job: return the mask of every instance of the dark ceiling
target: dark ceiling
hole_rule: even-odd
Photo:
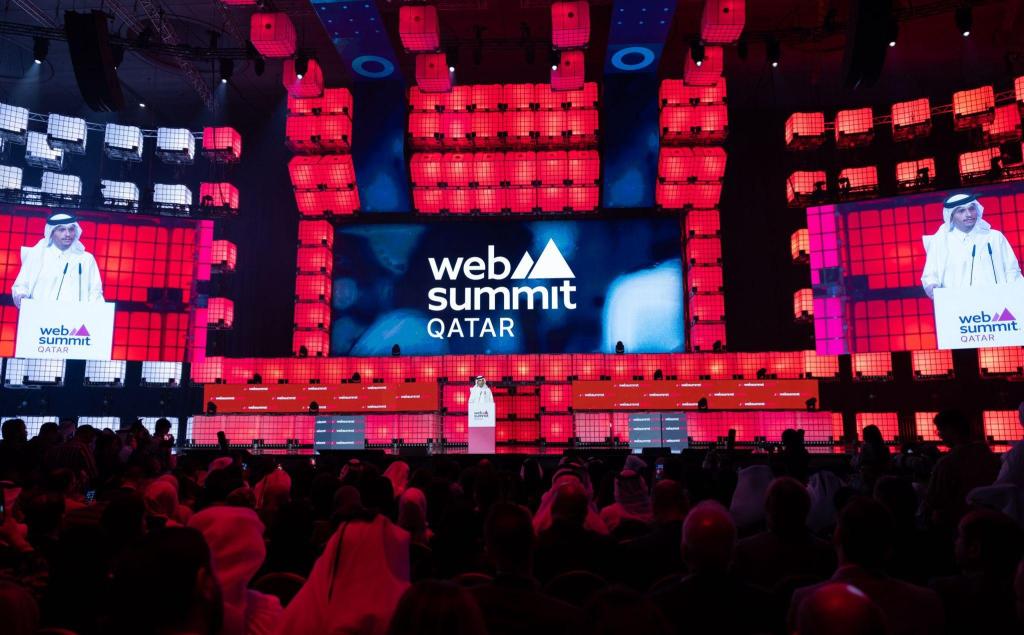
[[[974,29],[970,39],[959,36],[951,13],[960,0],[893,0],[901,19],[898,46],[890,51],[880,82],[872,88],[850,91],[842,86],[841,71],[849,0],[748,0],[746,59],[741,59],[735,46],[727,51],[726,65],[732,107],[795,109],[872,104],[925,95],[940,98],[957,89],[988,82],[1003,83],[1024,72],[1024,0],[985,0],[974,2]],[[32,64],[32,39],[22,35],[4,35],[0,43],[0,99],[41,112],[54,111],[106,121],[155,125],[161,123],[191,126],[243,117],[257,123],[282,102],[281,63],[270,61],[260,77],[250,61],[238,61],[230,85],[219,85],[216,55],[191,62],[215,95],[215,112],[208,111],[173,59],[138,50],[128,52],[118,71],[129,104],[123,113],[109,114],[90,113],[78,94],[65,42],[53,42],[45,65]],[[457,78],[460,83],[547,82],[550,25],[549,0],[443,0],[439,2],[444,48],[457,55]],[[162,8],[183,43],[207,50],[215,33],[217,47],[237,50],[245,45],[251,8],[225,7],[217,0],[162,0]],[[101,9],[111,14],[111,33],[132,38],[147,21],[137,0],[88,0],[69,3],[56,0],[7,0],[1,21],[32,27],[62,26],[64,10]],[[273,8],[290,13],[299,34],[300,46],[316,53],[330,85],[344,85],[352,81],[306,0],[275,0]],[[688,45],[698,31],[703,0],[680,0],[661,68],[663,76],[680,77]],[[611,0],[592,0],[592,40],[587,55],[588,79],[601,80]],[[398,0],[376,0],[411,84],[412,56],[402,52],[397,35]],[[772,71],[765,62],[764,39],[770,35],[782,41],[782,65]],[[530,64],[527,49],[535,50]]]

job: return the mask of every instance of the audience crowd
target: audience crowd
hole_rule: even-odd
[[[335,465],[289,457],[174,453],[166,419],[152,435],[140,424],[119,432],[66,422],[45,424],[31,440],[21,420],[4,421],[0,446],[0,631],[14,635],[37,633],[193,634],[418,634],[724,634],[879,635],[1024,633],[1024,440],[1000,457],[972,433],[966,417],[947,410],[933,420],[946,451],[921,443],[891,450],[871,425],[845,469],[816,469],[798,430],[785,431],[781,450],[759,455],[708,451],[701,464],[683,458],[568,454],[556,462],[527,457],[514,471],[499,468],[501,461],[444,455],[409,463],[397,457],[353,458]]]

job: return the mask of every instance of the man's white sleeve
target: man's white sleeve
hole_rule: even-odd
[[[30,291],[29,284],[29,276],[27,268],[23,262],[18,274],[12,286],[12,295],[20,295],[26,297],[28,296]]]
[[[1002,268],[1005,276],[1004,282],[1011,283],[1023,278],[1018,260],[1009,242],[1004,235],[999,233],[998,250],[1000,256]]]
[[[925,264],[921,279],[922,286],[934,285],[938,286],[941,282],[941,275],[940,266],[941,258],[939,252],[942,251],[939,245],[940,238],[938,234],[931,238],[930,246],[927,250]]]
[[[88,287],[89,291],[87,300],[90,302],[100,302],[104,301],[102,283],[98,267],[94,257],[90,254],[86,253],[88,260],[87,266],[89,273]]]

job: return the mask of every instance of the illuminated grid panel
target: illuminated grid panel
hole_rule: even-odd
[[[599,380],[603,376],[608,376],[609,372],[607,362],[607,356],[602,354],[571,354],[572,364],[573,376],[580,380]]]
[[[787,202],[791,204],[799,204],[806,201],[810,197],[817,192],[824,192],[827,182],[827,178],[824,171],[798,171],[792,173],[787,180],[786,187]]]
[[[963,153],[959,155],[958,163],[960,175],[962,180],[969,180],[973,178],[984,177],[991,173],[993,166],[993,160],[998,159],[1001,155],[1001,149],[996,147],[981,150]]]
[[[805,441],[818,442],[839,441],[842,437],[842,421],[840,413],[818,412],[772,412],[687,412],[687,434],[695,442],[715,442],[728,436],[730,428],[735,430],[737,441],[752,442],[758,437],[762,437],[771,442],[780,442],[783,431],[787,429],[801,429],[805,431]],[[819,451],[812,447],[811,452]]]
[[[803,365],[805,373],[808,378],[826,379],[838,377],[839,373],[839,363],[838,356],[834,355],[823,355],[819,354],[815,351],[803,351],[804,361]]]
[[[581,89],[584,83],[585,69],[584,53],[580,50],[570,50],[560,52],[558,63],[553,65],[550,73],[551,89],[556,91]]]
[[[569,384],[542,384],[540,387],[540,395],[539,406],[542,412],[547,413],[561,413],[568,412],[572,404],[572,386]]]
[[[141,375],[142,384],[149,384],[164,385],[180,383],[182,374],[182,364],[179,362],[142,362]]]
[[[496,423],[496,441],[505,441],[533,442],[541,436],[541,428],[539,420],[498,420]]]
[[[953,376],[953,367],[952,352],[949,350],[916,350],[911,352],[912,367],[915,377],[939,377],[944,378]]]
[[[715,349],[715,343],[724,346],[726,341],[726,332],[725,325],[720,323],[700,323],[692,326],[689,331],[689,340],[691,349],[695,351],[711,351]]]
[[[537,355],[509,355],[507,374],[511,377],[513,381],[533,381],[540,373],[540,357]]]
[[[934,425],[934,417],[939,413],[936,411],[928,411],[924,412],[915,412],[915,429],[917,437],[924,441],[931,442],[939,442],[940,438]]]
[[[931,127],[931,113],[930,104],[927,98],[895,103],[891,107],[892,132],[894,140],[899,141],[924,136],[930,133]]]
[[[721,265],[722,252],[721,249],[721,241],[717,238],[702,238],[698,237],[686,241],[685,250],[685,255],[687,260],[690,265]]]
[[[739,39],[744,27],[745,19],[745,0],[706,0],[701,22],[701,37],[704,41],[714,43],[732,43]]]
[[[723,279],[722,268],[719,266],[692,266],[687,268],[687,285],[691,293],[720,293],[723,289]]]
[[[862,166],[864,167],[849,168],[843,169],[839,174],[837,182],[840,196],[848,193],[871,194],[876,193],[878,188],[877,166]]]
[[[698,66],[691,55],[686,55],[684,64],[683,75],[684,82],[691,85],[710,86],[718,82],[722,78],[724,63],[724,48],[719,46],[705,46],[703,63]]]
[[[883,353],[856,353],[852,355],[853,374],[855,379],[860,378],[870,379],[877,378],[888,378],[892,376],[892,358],[891,354],[887,352]]]
[[[794,293],[793,304],[794,317],[798,319],[806,319],[813,316],[813,293],[811,289],[799,289]]]
[[[217,444],[217,432],[223,430],[229,442],[235,445],[248,445],[255,439],[262,439],[267,444],[284,444],[289,439],[296,439],[301,444],[312,444],[315,417],[308,415],[286,415],[282,416],[262,415],[201,415],[193,417],[189,438],[196,444]]]
[[[401,439],[403,443],[426,443],[428,439],[439,439],[442,429],[442,418],[435,414],[393,414],[389,415],[366,415],[366,443],[371,444],[389,444],[395,439]],[[465,420],[465,416],[460,417]]]
[[[996,108],[993,121],[982,125],[983,134],[988,142],[998,142],[1006,140],[1016,140],[1021,138],[1021,116],[1019,104],[1011,103]]]
[[[985,436],[990,437],[996,442],[1013,443],[1021,440],[1024,435],[1017,410],[1008,411],[983,411],[983,427]]]
[[[264,56],[270,58],[288,58],[296,52],[296,31],[288,15],[282,12],[257,12],[252,15],[250,21],[250,36],[254,47]],[[240,0],[230,0],[224,4],[236,4]]]
[[[1017,347],[1010,348],[984,348],[978,349],[978,358],[980,371],[982,376],[993,375],[1009,375],[1014,374],[1019,375],[1024,373],[1024,349]]]
[[[547,443],[566,443],[573,435],[573,421],[574,417],[571,415],[545,415],[540,416],[540,437],[544,438]]]
[[[552,3],[551,8],[552,34],[552,44],[555,49],[573,48],[585,46],[589,40],[590,28],[590,22],[589,3],[585,0],[577,0],[573,1],[560,1]]]
[[[894,412],[881,413],[867,412],[856,413],[856,423],[857,439],[863,439],[863,429],[868,425],[874,425],[878,427],[883,437],[887,441],[893,441],[899,437],[898,415]]]
[[[815,147],[823,143],[825,136],[825,121],[823,112],[814,112],[804,113],[798,112],[792,114],[785,123],[785,142],[788,148],[801,149]]]
[[[724,296],[720,294],[700,294],[690,297],[688,305],[688,310],[690,318],[692,322],[708,322],[723,321],[725,316],[725,305]]]
[[[87,384],[123,384],[125,376],[126,366],[126,361],[112,361],[86,360],[84,379]]]
[[[1014,82],[1014,91],[1017,103],[1020,105],[1024,105],[1024,76],[1016,78]]]
[[[791,252],[791,256],[794,261],[807,257],[810,251],[810,244],[808,231],[805,227],[795,231],[791,236],[790,242]]]
[[[683,141],[693,139],[697,140],[716,141],[724,139],[728,132],[728,113],[726,105],[700,105],[696,106],[667,106],[662,109],[658,119],[662,138],[666,140],[678,140]]]
[[[723,76],[716,84],[709,86],[691,86],[678,79],[669,79],[663,80],[659,88],[660,107],[688,105],[693,106],[703,104],[725,104],[727,100],[726,80]]]
[[[88,425],[99,430],[108,429],[115,431],[121,429],[121,422],[119,417],[105,416],[82,416],[77,418],[77,424],[80,426]],[[153,429],[149,429],[151,434]]]
[[[439,49],[440,41],[438,19],[436,7],[432,5],[421,5],[419,6],[402,6],[399,10],[399,34],[403,46],[407,51],[418,52],[427,52]]]
[[[186,358],[186,341],[189,330],[189,315],[185,313],[155,313],[140,311],[124,311],[120,310],[115,313],[112,359],[143,360],[180,360]]]
[[[65,373],[65,360],[58,360],[8,358],[5,363],[4,384],[9,385],[23,385],[26,381],[38,383],[62,384]]]
[[[573,416],[574,436],[584,443],[602,443],[608,438],[612,436],[612,413],[575,413]]]
[[[942,222],[941,195],[923,194],[898,199],[849,205],[841,213],[835,205],[808,209],[808,222],[811,252],[812,285],[822,284],[821,270],[840,266],[843,276],[857,276],[868,297],[899,289],[911,297],[890,300],[874,299],[845,303],[840,299],[815,299],[815,328],[818,351],[833,353],[936,349],[932,301],[917,296],[926,255],[920,237],[932,234]],[[1016,253],[1024,248],[1024,224],[1019,220],[1024,206],[1024,194],[1017,185],[978,188],[986,219],[1004,234]]]
[[[724,176],[727,155],[721,147],[662,147],[659,154],[659,177],[668,182],[702,181],[721,180]]]
[[[237,263],[237,246],[233,243],[227,240],[214,240],[211,246],[211,263],[217,265],[224,271],[234,271]]]
[[[212,161],[222,163],[236,163],[240,158],[242,147],[242,141],[240,133],[232,127],[204,127],[202,145],[204,155]]]
[[[983,86],[976,89],[953,92],[953,103],[954,125],[956,129],[964,129],[974,127],[991,122],[994,117],[995,101],[994,90],[992,86]]]
[[[896,163],[896,172],[897,184],[902,188],[908,188],[917,185],[926,185],[931,182],[936,178],[935,162],[933,158],[926,158],[918,160]]]
[[[573,366],[571,356],[559,355],[540,355],[540,376],[544,377],[546,381],[566,381],[572,374]]]
[[[841,110],[836,113],[835,126],[834,130],[837,147],[850,147],[869,143],[873,137],[873,114],[871,108],[860,108],[862,109]]]

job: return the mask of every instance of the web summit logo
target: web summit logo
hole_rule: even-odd
[[[80,327],[70,329],[64,325],[53,327],[39,327],[40,335],[38,339],[39,352],[67,352],[67,346],[91,346],[91,334],[83,323]]]
[[[553,239],[550,239],[536,260],[526,251],[514,267],[509,259],[495,254],[495,245],[487,245],[487,257],[427,258],[433,278],[437,282],[465,280],[475,283],[496,282],[498,284],[471,284],[464,286],[435,286],[427,292],[428,310],[432,312],[463,312],[577,309],[573,295],[577,288],[571,282],[576,276]],[[496,325],[491,317],[455,317],[449,322],[436,316],[427,322],[427,331],[430,336],[438,339],[469,337],[514,337],[514,319],[510,317],[499,317]],[[562,280],[560,284],[542,281]]]
[[[1005,307],[1002,311],[996,311],[990,314],[981,311],[976,314],[958,316],[960,324],[961,342],[993,342],[997,333],[1015,332],[1020,330],[1017,318]]]

